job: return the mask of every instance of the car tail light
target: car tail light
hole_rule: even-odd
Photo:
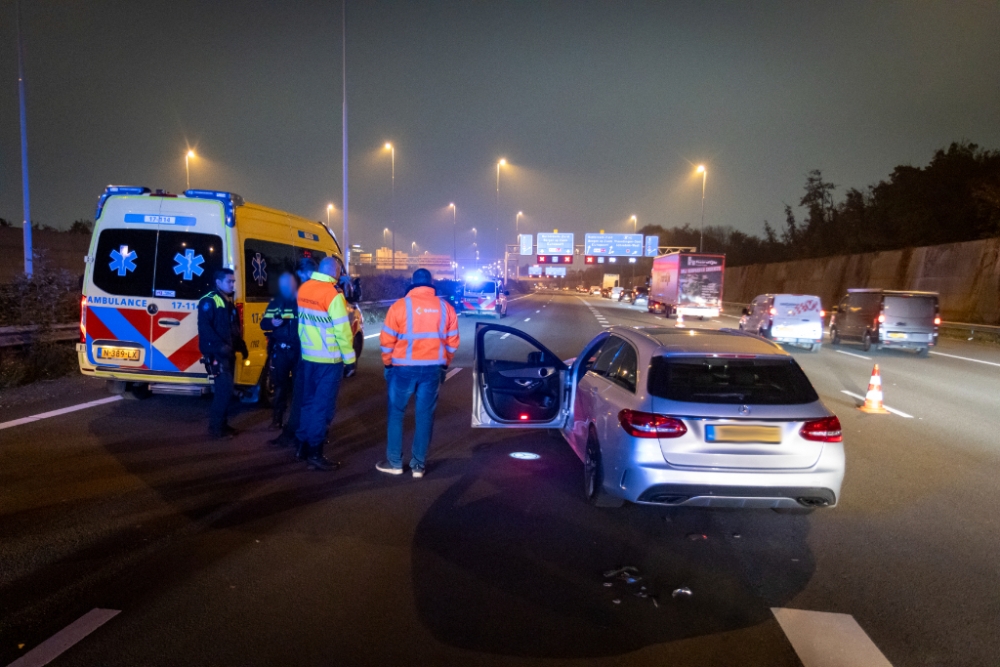
[[[878,323],[884,323],[886,319],[884,313],[880,313],[877,319]]]
[[[621,426],[631,436],[643,438],[674,438],[682,436],[687,432],[687,428],[682,421],[669,416],[624,409],[618,415]]]
[[[821,318],[824,318],[826,315],[826,311],[824,310],[820,310],[820,314]]]
[[[777,314],[777,310],[775,307],[771,307],[769,311],[769,314],[773,316]]]
[[[941,318],[938,316],[937,315],[934,319],[934,324],[935,326],[939,326],[941,323]]]
[[[79,343],[86,343],[86,305],[87,297],[83,295],[80,302],[80,323],[79,327],[80,331]]]
[[[835,416],[831,416],[824,418],[815,420],[807,421],[800,430],[800,434],[803,439],[820,442],[842,442],[842,431],[839,419]]]

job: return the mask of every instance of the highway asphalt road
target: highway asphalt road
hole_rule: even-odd
[[[0,430],[0,665],[22,657],[25,665],[60,640],[70,646],[52,665],[748,665],[826,667],[834,665],[997,665],[1000,654],[1000,492],[1000,351],[970,343],[945,341],[931,358],[826,345],[820,353],[794,352],[826,404],[840,416],[846,434],[847,472],[840,506],[803,516],[762,511],[649,508],[594,509],[582,500],[582,465],[562,440],[542,431],[470,430],[472,319],[462,318],[458,371],[443,385],[427,478],[386,477],[373,469],[384,453],[385,393],[376,339],[368,340],[357,377],[344,384],[328,454],[345,465],[335,473],[309,472],[286,451],[269,448],[266,411],[242,408],[232,421],[246,432],[223,445],[204,438],[208,401],[161,395],[145,401],[115,401]],[[674,324],[605,299],[563,294],[536,294],[514,300],[504,324],[523,329],[567,359],[608,324]],[[100,382],[73,377],[0,396],[0,421],[6,422],[107,397]],[[906,415],[863,415],[848,392],[863,396],[874,361],[882,366],[886,405]],[[635,565],[659,606],[634,594],[640,584],[605,586],[604,570]],[[690,326],[736,326],[734,317]],[[535,452],[537,460],[514,459],[511,452]],[[691,589],[691,597],[671,597],[681,586]]]

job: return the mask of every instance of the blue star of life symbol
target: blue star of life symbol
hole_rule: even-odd
[[[135,260],[137,259],[137,253],[133,250],[130,251],[128,245],[123,245],[117,250],[111,250],[110,255],[112,260],[109,264],[110,271],[116,271],[119,276],[126,276],[127,273],[136,270]]]
[[[260,287],[267,281],[267,274],[266,269],[267,263],[260,253],[256,253],[254,259],[252,260],[253,274],[254,279]]]
[[[177,253],[174,258],[177,263],[174,268],[174,273],[178,275],[183,274],[182,280],[192,280],[193,275],[201,276],[205,270],[200,265],[204,263],[204,259],[202,255],[194,255],[194,249],[187,249],[183,255]]]

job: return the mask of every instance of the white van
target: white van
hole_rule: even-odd
[[[757,296],[749,306],[744,308],[739,328],[777,342],[805,347],[812,351],[819,351],[822,344],[824,311],[819,297],[811,295],[789,294],[767,294]]]

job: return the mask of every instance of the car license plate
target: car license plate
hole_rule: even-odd
[[[781,440],[781,431],[780,427],[764,426],[718,425],[707,425],[706,430],[706,441],[711,442],[746,443],[758,443],[779,444]]]
[[[114,347],[108,346],[102,346],[97,348],[97,357],[100,359],[105,359],[131,361],[139,361],[141,351],[137,348]]]
[[[904,339],[908,336],[904,333],[900,332],[889,332],[887,336],[891,339]]]

